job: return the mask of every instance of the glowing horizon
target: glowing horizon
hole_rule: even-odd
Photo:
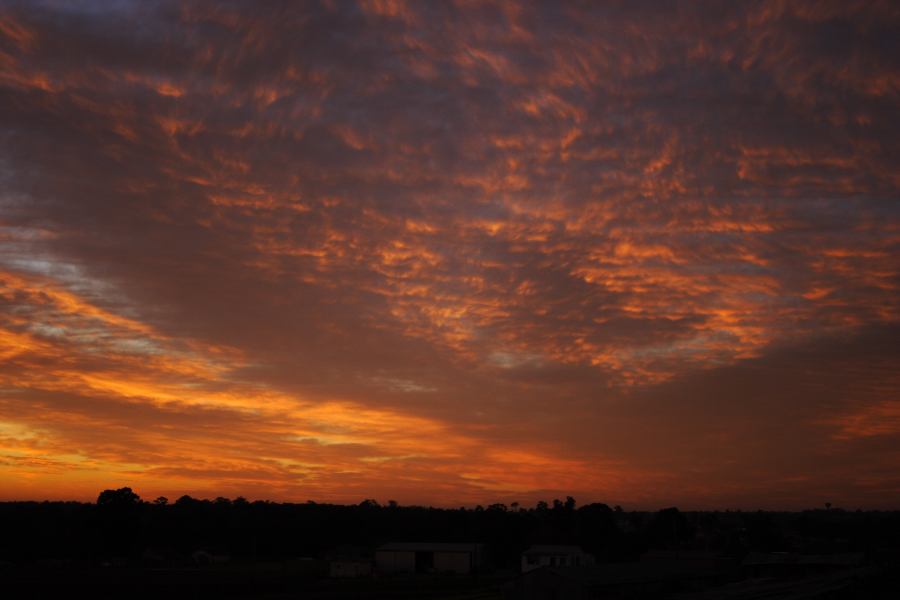
[[[95,499],[101,489],[129,486],[144,498],[191,496],[356,503],[363,499],[452,506],[574,498],[638,508],[677,504],[685,508],[895,507],[900,493],[900,141],[900,12],[888,3],[604,4],[361,1],[306,3],[291,10],[202,2],[8,2],[0,6],[0,499]]]

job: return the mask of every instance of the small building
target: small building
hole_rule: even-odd
[[[579,546],[569,545],[533,545],[521,555],[521,569],[523,573],[545,566],[555,567],[584,566],[590,566],[596,564],[593,555],[584,552]]]
[[[484,565],[485,554],[482,544],[470,543],[390,543],[377,548],[375,554],[375,562],[378,573],[385,574],[410,573],[439,573],[470,574],[475,572]]]

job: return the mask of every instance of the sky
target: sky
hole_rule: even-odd
[[[129,486],[147,500],[159,495],[356,503],[365,498],[449,507],[573,497],[634,508],[728,508],[897,507],[900,485],[900,6],[890,1],[606,2],[205,2],[0,0],[0,499],[94,499],[101,489]]]

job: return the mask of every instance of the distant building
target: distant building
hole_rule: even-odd
[[[533,545],[521,555],[521,569],[523,573],[545,566],[555,567],[588,566],[595,564],[594,556],[584,552],[579,546],[569,545]]]
[[[484,552],[482,544],[468,543],[390,543],[377,548],[375,554],[375,562],[377,571],[382,574],[411,573],[443,573],[466,574],[474,573],[484,565]]]

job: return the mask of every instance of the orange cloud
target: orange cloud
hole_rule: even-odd
[[[767,425],[740,411],[778,392],[776,381],[800,390],[782,403],[799,413],[808,451],[774,440],[785,454],[839,451],[848,465],[877,461],[862,441],[891,435],[892,379],[877,370],[871,393],[832,395],[776,368],[773,388],[734,400],[749,384],[742,370],[784,357],[808,369],[817,348],[838,348],[900,325],[897,190],[895,20],[885,3],[761,3],[706,12],[696,7],[652,10],[629,4],[594,7],[458,2],[436,5],[378,0],[343,10],[333,2],[275,10],[254,6],[119,6],[105,13],[12,1],[0,9],[2,190],[0,213],[0,482],[15,495],[91,496],[110,478],[169,495],[185,491],[359,500],[377,490],[403,499],[452,503],[575,491],[648,499],[661,481],[696,499],[757,488],[729,479],[734,464],[751,468],[758,443],[742,427]],[[630,415],[631,401],[652,396],[647,415],[666,411],[666,391],[722,408],[727,437],[688,435],[707,451],[679,454],[662,440],[684,445],[679,417],[658,426]],[[829,363],[835,389],[858,384],[859,362],[871,352],[854,345],[853,356]],[[688,485],[696,466],[669,456],[702,461],[710,480]],[[806,474],[785,469],[759,479],[798,483]],[[647,449],[617,437],[624,421]],[[733,462],[705,463],[733,442]],[[142,34],[123,35],[121,23],[140,18]],[[712,408],[691,418],[712,428]],[[696,381],[706,382],[689,396],[675,393]]]

